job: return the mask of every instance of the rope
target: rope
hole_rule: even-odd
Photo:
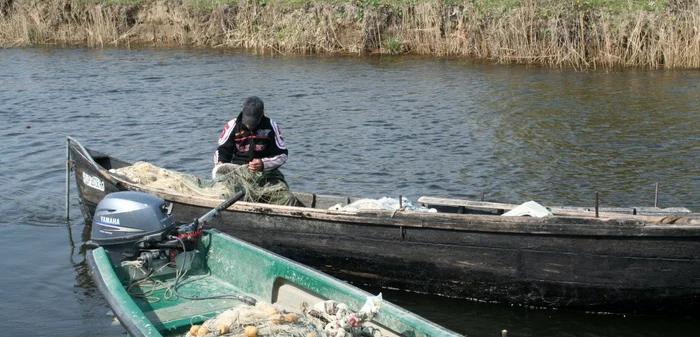
[[[184,299],[193,300],[222,299],[237,299],[247,304],[254,305],[257,301],[255,298],[238,293],[234,293],[203,297],[196,297],[183,295],[177,292],[177,288],[189,270],[185,270],[188,254],[184,254],[182,263],[176,271],[175,280],[171,283],[165,283],[152,277],[156,275],[165,268],[173,266],[173,262],[169,262],[155,270],[152,269],[148,271],[143,269],[143,262],[136,260],[122,262],[122,266],[128,266],[131,272],[132,279],[136,277],[136,272],[139,271],[147,276],[140,279],[130,281],[126,289],[129,294],[135,297],[142,298],[151,303],[157,303],[161,299],[150,295],[161,289],[165,289],[163,293],[163,298],[168,300],[176,296]],[[137,286],[145,286],[151,286],[151,290],[137,292],[133,289]],[[191,282],[210,277],[211,273],[208,273],[200,278],[194,278],[187,280]],[[180,238],[176,238],[184,248],[184,241]]]

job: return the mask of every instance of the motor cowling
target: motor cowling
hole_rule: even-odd
[[[108,194],[98,204],[93,219],[91,234],[91,240],[96,244],[106,248],[117,245],[132,246],[137,242],[146,240],[155,241],[163,241],[170,232],[175,228],[176,224],[170,213],[173,205],[167,203],[161,198],[143,192],[123,191]]]

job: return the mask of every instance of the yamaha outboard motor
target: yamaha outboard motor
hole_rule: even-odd
[[[243,197],[244,191],[239,192],[203,216],[188,224],[177,225],[171,215],[173,205],[158,197],[142,192],[124,191],[111,193],[98,203],[93,219],[91,238],[92,243],[104,247],[108,252],[113,263],[128,261],[133,261],[146,270],[153,270],[156,266],[169,265],[174,268],[178,253],[183,252],[192,252],[197,246],[204,225],[221,211]]]
[[[171,215],[172,205],[160,198],[152,195],[140,192],[124,191],[109,194],[98,203],[93,219],[91,238],[93,243],[103,247],[109,252],[110,257],[115,263],[127,260],[139,260],[146,269],[153,267],[153,262],[157,260],[164,264],[168,262],[173,262],[177,253],[196,243],[191,240],[189,236],[179,235],[181,230],[190,230],[188,226],[178,227]]]
[[[101,246],[110,246],[128,244],[132,246],[135,242],[147,237],[163,239],[165,234],[174,229],[175,223],[170,214],[172,208],[167,205],[163,199],[144,193],[127,191],[129,192],[117,192],[109,194],[98,204],[93,218],[92,241]]]

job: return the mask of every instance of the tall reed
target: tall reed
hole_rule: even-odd
[[[602,8],[580,5],[581,1],[546,1],[524,0],[521,5],[513,8],[493,8],[487,11],[478,6],[478,1],[458,6],[438,3],[417,5],[403,10],[409,14],[404,17],[401,27],[395,34],[411,52],[444,56],[466,56],[496,60],[503,63],[512,62],[553,66],[585,68],[601,66],[606,67],[698,68],[700,55],[700,0],[684,1],[680,4],[662,11],[626,10],[613,14],[605,12]]]
[[[123,5],[111,5],[99,0],[0,0],[0,46],[22,46],[43,44],[82,45],[101,48],[108,45],[127,46],[134,44],[190,45],[249,49],[262,53],[414,53],[442,57],[453,56],[492,60],[501,63],[540,64],[553,67],[595,68],[599,67],[700,68],[700,0],[671,0],[651,6],[652,2],[592,0],[465,0],[457,4],[443,0],[360,0],[344,3],[262,1],[204,0],[123,0]],[[617,7],[603,6],[615,2]]]

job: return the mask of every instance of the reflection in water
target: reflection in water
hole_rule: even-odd
[[[94,336],[94,331],[100,331],[100,336],[124,336],[124,330],[115,320],[114,315],[108,307],[106,301],[97,287],[91,273],[86,257],[87,246],[86,243],[90,238],[91,226],[84,226],[84,222],[81,218],[76,217],[77,220],[68,222],[70,227],[74,227],[80,229],[80,248],[76,255],[75,249],[71,249],[71,261],[75,277],[75,289],[74,294],[80,304],[81,311],[80,315],[82,323],[78,335],[83,336]]]
[[[70,245],[81,238],[65,239],[66,228],[58,222],[51,224],[10,224],[2,222],[0,228],[4,234],[0,239],[0,244],[3,248],[2,276],[0,281],[4,290],[0,310],[5,313],[3,317],[3,335],[14,336],[46,335],[61,336],[95,336],[96,331],[101,336],[123,336],[123,328],[111,325],[113,317],[109,315],[106,303],[92,281],[84,255],[77,254]],[[70,228],[82,228],[82,224],[68,224]]]

